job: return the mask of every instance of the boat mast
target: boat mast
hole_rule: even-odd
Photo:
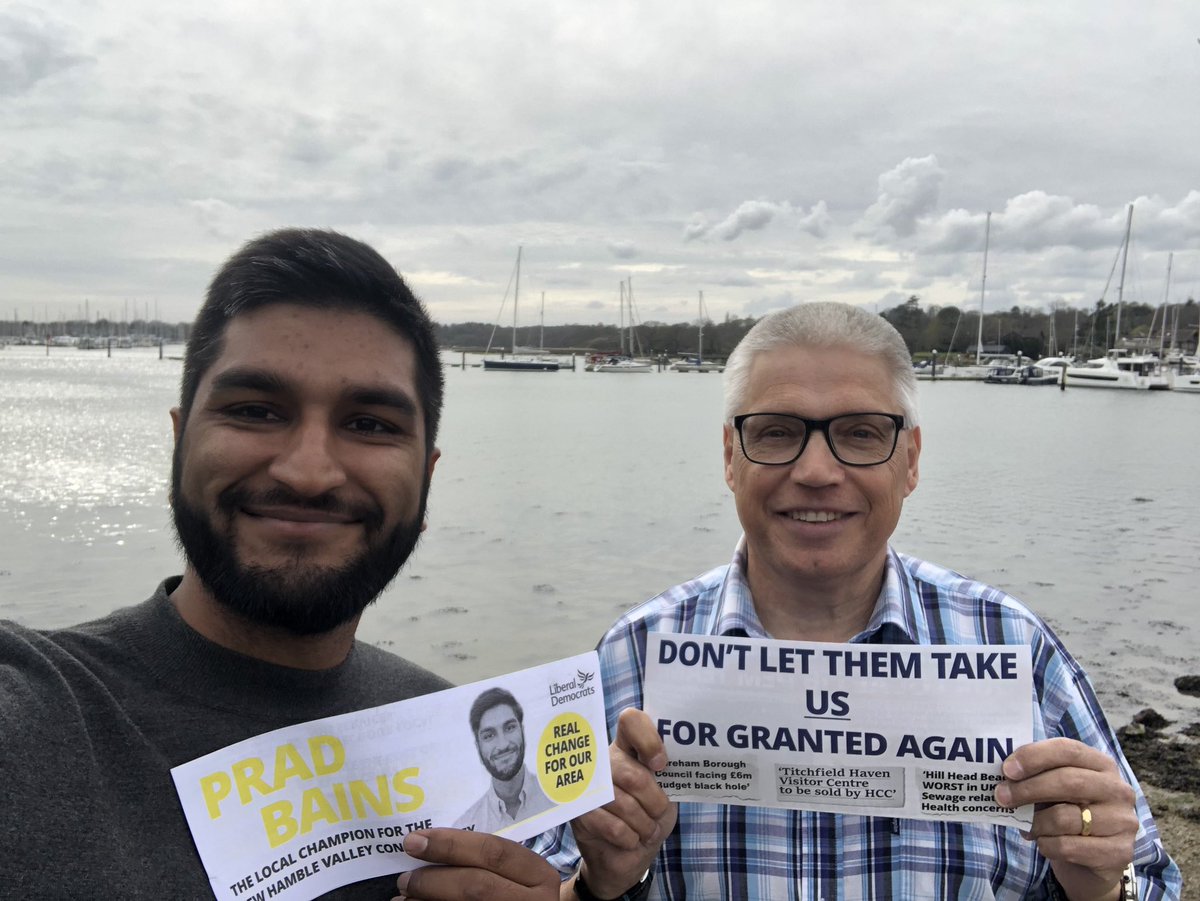
[[[990,237],[990,225],[991,211],[987,211],[985,227],[985,242],[983,264],[983,270],[981,282],[980,313],[977,341],[976,366],[980,364],[981,360],[983,333],[984,299],[985,295],[988,253]]]
[[[1170,283],[1173,259],[1173,252],[1169,252],[1166,282],[1166,287],[1163,304],[1163,321],[1160,334],[1160,343],[1159,354],[1160,360],[1164,358],[1165,342],[1165,336],[1167,328],[1167,321],[1169,314],[1169,297]]]
[[[628,311],[628,319],[627,323],[628,335],[628,353],[630,358],[633,359],[635,355],[634,302],[632,290],[632,278],[630,275],[627,279],[627,292],[626,292]]]
[[[704,312],[703,291],[699,291],[698,318],[698,350],[697,359],[698,363],[703,363],[703,334]]]
[[[520,270],[522,247],[519,245],[516,266],[514,292],[513,322],[512,333],[512,352],[516,356],[518,346],[517,337],[517,313],[519,293]]]
[[[1120,342],[1120,329],[1123,300],[1123,290],[1130,239],[1133,210],[1133,203],[1128,206],[1127,223],[1123,246],[1121,272],[1118,288],[1118,306],[1115,333],[1113,343],[1114,347]]]
[[[625,355],[625,327],[624,323],[625,303],[625,280],[619,281],[619,290],[620,294],[619,303],[619,321],[618,330],[619,350],[620,354]]]
[[[541,306],[539,322],[540,329],[539,336],[539,350],[544,350],[544,307],[545,303],[544,294],[544,290],[541,293]]]

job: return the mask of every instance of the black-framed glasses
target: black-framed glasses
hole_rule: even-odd
[[[898,414],[866,412],[845,414],[822,420],[777,413],[752,413],[735,416],[732,423],[738,433],[742,451],[749,461],[763,465],[788,465],[798,459],[804,451],[812,434],[818,431],[822,432],[834,457],[846,466],[874,466],[887,462],[893,455],[900,431],[904,428],[904,417]]]

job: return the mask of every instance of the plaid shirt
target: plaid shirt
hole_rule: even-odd
[[[679,804],[679,823],[658,854],[651,899],[770,899],[774,901],[845,901],[849,899],[1051,899],[1050,865],[1016,828],[686,802]],[[853,642],[901,644],[1028,644],[1032,650],[1035,716],[1033,739],[1068,736],[1109,753],[1135,790],[1141,827],[1136,839],[1135,858],[1141,899],[1179,899],[1181,874],[1163,848],[1146,801],[1103,714],[1085,673],[1044,623],[1011,596],[950,571],[889,549],[885,582],[869,624]],[[673,588],[624,614],[598,644],[607,705],[608,730],[613,735],[620,710],[642,706],[646,635],[655,632],[766,638],[744,576],[744,538],[731,563]],[[564,874],[574,871],[580,859],[568,825],[537,838],[534,847]]]

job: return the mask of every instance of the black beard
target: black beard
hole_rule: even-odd
[[[376,507],[352,511],[363,524],[367,550],[338,567],[305,566],[303,552],[298,548],[289,564],[274,568],[242,564],[237,557],[232,533],[216,529],[212,518],[186,500],[181,489],[180,441],[175,450],[172,471],[172,510],[178,545],[213,598],[227,609],[256,624],[282,629],[297,635],[324,634],[358,616],[385,589],[406,562],[418,543],[425,515],[429,481],[423,483],[417,515],[382,535],[383,513]],[[217,510],[230,516],[251,500],[268,504],[282,504],[326,512],[347,512],[344,505],[331,496],[301,498],[282,486],[255,496],[235,486],[221,492],[217,499]]]
[[[481,761],[491,776],[500,781],[507,781],[513,779],[524,767],[525,746],[523,738],[521,743],[517,750],[516,760],[512,767],[507,771],[498,769],[489,759],[485,758],[481,755]]]

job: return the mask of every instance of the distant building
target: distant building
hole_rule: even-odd
[[[999,356],[1009,355],[1013,352],[1004,344],[988,344],[984,343],[978,353],[982,356],[992,355]],[[976,355],[979,345],[974,344],[967,347],[964,353],[971,355]]]

